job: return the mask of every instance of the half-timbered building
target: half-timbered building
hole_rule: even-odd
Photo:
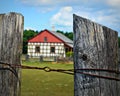
[[[42,31],[39,34],[32,38],[33,39],[28,40],[28,54],[30,57],[37,58],[41,56],[46,57],[56,57],[54,56],[61,57],[66,57],[66,52],[74,50],[73,49],[73,41],[68,38],[62,34],[54,31],[50,31],[46,29]]]

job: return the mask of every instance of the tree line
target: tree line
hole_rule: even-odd
[[[24,30],[23,35],[23,51],[22,49],[23,54],[26,54],[27,52],[27,44],[29,39],[30,39],[39,33],[38,31],[30,30]]]
[[[28,40],[32,38],[39,33],[39,31],[29,30],[24,30],[23,35],[23,54],[26,54],[27,52],[27,46]],[[62,33],[64,35],[70,39],[73,40],[73,32],[66,32],[58,30],[56,32]]]

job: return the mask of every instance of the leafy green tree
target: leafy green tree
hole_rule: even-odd
[[[56,31],[60,33],[61,33],[70,39],[73,40],[73,32],[66,32],[58,30]]]
[[[64,34],[64,32],[59,30],[55,31],[62,34]]]
[[[38,34],[38,31],[30,30],[24,30],[23,35],[23,54],[26,54],[27,52],[27,46],[28,40],[32,38],[33,37]]]
[[[73,40],[73,32],[66,32],[65,35],[66,36],[70,39]]]

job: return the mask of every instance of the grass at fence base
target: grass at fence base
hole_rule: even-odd
[[[21,96],[74,96],[73,79],[73,75],[66,74],[62,73],[54,72],[47,72],[40,70],[34,70],[26,69],[22,69],[22,79],[21,92]],[[47,66],[51,68],[58,68],[67,69],[71,69],[73,68],[73,64],[63,64],[57,63],[57,64],[49,62],[39,63],[41,62],[30,62],[32,61],[24,62],[26,61],[22,62],[24,64],[22,65],[36,66],[43,67]]]

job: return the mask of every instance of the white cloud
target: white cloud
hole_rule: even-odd
[[[85,10],[81,10],[83,11],[76,12],[76,14],[83,17],[91,20],[95,22],[103,25],[111,28],[115,30],[119,30],[120,26],[120,16],[119,18],[120,14],[117,14],[116,11],[112,10],[105,10],[95,11]]]
[[[109,5],[113,7],[120,8],[120,0],[106,0],[106,3]]]
[[[79,10],[77,10],[69,6],[66,7],[62,7],[57,13],[53,15],[51,19],[50,18],[51,25],[58,26],[60,28],[64,28],[64,31],[67,27],[68,28],[72,29],[73,23],[73,13],[77,14],[78,15],[91,20],[98,23],[111,28],[115,30],[117,30],[120,26],[120,14],[116,13],[118,12],[112,9],[98,10],[94,11],[94,9],[90,8],[92,9],[81,7],[79,7]]]
[[[54,10],[54,9],[63,7],[72,5],[76,5],[76,2],[80,0],[74,0],[74,3],[73,0],[17,0],[19,1],[23,4],[29,6],[36,7],[38,11],[39,9],[39,11],[44,13],[49,12]]]
[[[38,7],[37,10],[37,12],[42,13],[40,12],[45,13],[50,12],[54,10],[56,8],[52,7],[47,7],[49,8],[45,7],[41,7],[43,8]]]
[[[52,3],[50,1],[52,0],[19,0],[24,4],[26,4],[35,6],[42,5],[47,5]]]
[[[108,5],[114,7],[119,7],[120,9],[119,3],[120,5],[120,0],[90,0],[92,1],[86,0],[73,0],[75,1],[71,0],[17,0],[23,3],[24,4],[34,6],[45,7],[49,8],[54,6],[58,7],[59,6],[65,7],[63,6],[73,6],[71,7],[76,6],[84,6],[82,5],[87,6],[95,6],[100,7],[101,5],[100,4]]]
[[[72,25],[72,20],[73,16],[72,18],[73,11],[72,13],[73,10],[72,7],[68,6],[64,7],[59,10],[59,12],[52,16],[51,21],[50,19],[51,24],[55,26],[55,25],[60,26],[71,27]]]
[[[37,10],[41,10],[40,11],[45,13],[46,12],[51,11],[56,8],[58,8],[60,9],[57,13],[52,16],[50,20],[51,24],[51,25],[64,27],[65,28],[70,27],[72,30],[72,14],[75,13],[81,16],[92,20],[93,21],[97,22],[103,25],[110,27],[114,29],[118,29],[120,26],[120,11],[119,13],[120,7],[120,0],[88,0],[56,0],[18,0],[20,1],[24,4],[33,6],[37,6]],[[66,6],[68,7],[65,7]]]
[[[18,0],[25,4],[36,6],[48,6],[48,7],[52,5],[52,6],[55,5],[53,6],[58,6],[62,4],[64,5],[69,4],[74,1],[72,0]],[[79,0],[74,0],[75,2]]]

